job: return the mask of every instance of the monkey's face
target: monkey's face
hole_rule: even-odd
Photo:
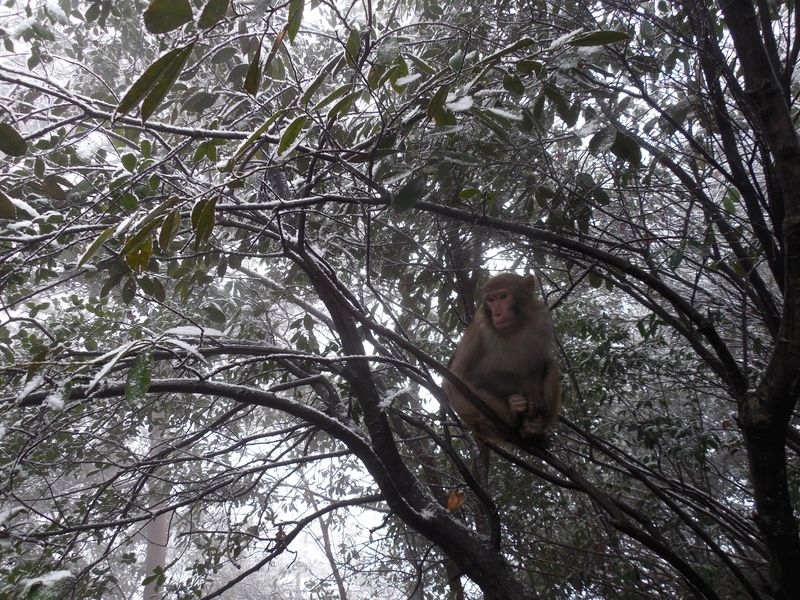
[[[508,289],[496,289],[487,292],[484,298],[484,307],[487,316],[496,330],[500,332],[506,332],[513,328],[516,321],[516,316],[514,296]]]

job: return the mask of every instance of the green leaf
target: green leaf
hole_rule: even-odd
[[[195,249],[199,248],[204,242],[208,240],[215,224],[215,206],[217,201],[216,197],[208,199],[202,199],[197,202],[193,208],[191,216],[192,228],[195,234]]]
[[[545,69],[544,65],[539,61],[528,59],[522,59],[516,63],[516,69],[521,73],[528,76],[533,75],[539,78],[543,76]]]
[[[395,63],[387,72],[381,80],[381,85],[385,78],[389,80],[394,90],[400,93],[403,91],[405,86],[398,84],[399,80],[409,75],[408,65],[404,59],[399,55]]]
[[[8,197],[4,193],[0,191],[0,219],[5,219],[12,220],[16,218],[16,207]]]
[[[155,34],[159,34],[168,32],[178,28],[192,20],[192,9],[189,0],[153,0],[143,14],[145,26],[148,31]]]
[[[588,274],[588,281],[591,287],[595,289],[598,289],[602,287],[604,282],[604,278],[598,272],[594,271],[590,271]]]
[[[336,103],[330,110],[328,113],[328,118],[332,119],[347,113],[355,102],[361,95],[363,91],[359,90],[347,95]]]
[[[306,116],[299,116],[292,121],[281,136],[278,147],[278,156],[282,155],[295,144],[298,137],[302,131],[308,119]]]
[[[555,107],[557,112],[562,119],[569,113],[570,107],[567,100],[555,86],[549,85],[544,85],[544,93],[547,98]]]
[[[303,105],[308,104],[309,101],[325,80],[326,78],[335,76],[343,63],[343,58],[340,56],[336,56],[322,67],[318,74],[302,95],[300,99],[300,104]]]
[[[141,288],[144,293],[154,298],[160,302],[164,302],[166,299],[166,291],[161,283],[158,279],[151,277],[142,277],[138,279],[138,281]]]
[[[132,153],[127,153],[121,156],[121,164],[127,171],[132,172],[134,171],[138,161],[136,155]]]
[[[235,57],[238,55],[238,51],[236,47],[231,46],[227,46],[222,48],[215,52],[210,61],[215,64],[222,64]]]
[[[274,113],[245,140],[241,143],[233,155],[228,161],[226,165],[226,170],[232,170],[236,162],[251,146],[256,140],[266,133],[267,130],[280,118],[288,111],[285,109],[281,109]]]
[[[113,234],[116,228],[114,225],[105,229],[92,243],[82,255],[78,262],[78,266],[83,266],[97,251]]]
[[[27,151],[27,143],[21,135],[12,127],[6,123],[0,123],[0,151],[10,156],[23,156]]]
[[[209,92],[204,90],[200,90],[189,97],[182,105],[183,110],[196,113],[201,113],[214,105],[219,97],[219,93]]]
[[[392,206],[397,212],[402,212],[414,207],[423,196],[426,190],[426,179],[424,175],[420,175],[409,180],[392,198]]]
[[[481,64],[492,64],[497,62],[501,58],[507,55],[518,51],[532,45],[536,44],[536,41],[531,38],[524,38],[492,54],[487,56],[478,63]]]
[[[176,60],[181,53],[181,48],[175,48],[158,58],[155,62],[151,64],[129,89],[123,97],[116,108],[116,112],[120,114],[126,114],[143,99],[152,88],[167,67],[172,61]]]
[[[176,57],[166,66],[145,98],[142,104],[141,111],[141,115],[142,121],[145,121],[154,113],[158,106],[163,100],[180,73],[188,58],[194,46],[194,41],[180,50]]]
[[[464,58],[464,54],[462,50],[458,50],[455,54],[452,55],[448,61],[448,63],[451,69],[456,72],[459,72],[463,66]]]
[[[434,120],[437,127],[448,127],[457,125],[457,120],[455,115],[451,110],[444,109],[436,113]]]
[[[629,136],[621,132],[617,132],[613,143],[610,148],[611,152],[621,159],[626,161],[635,166],[641,165],[641,149],[636,141]]]
[[[290,0],[289,12],[286,29],[287,34],[291,42],[294,42],[296,36],[299,31],[303,16],[305,0]]]
[[[152,241],[152,235],[141,240],[138,246],[134,247],[124,254],[125,261],[132,270],[139,273],[143,272],[147,266],[152,255],[153,246]]]
[[[87,23],[90,23],[95,20],[100,16],[101,6],[99,2],[90,5],[85,12],[84,17]]]
[[[203,30],[212,28],[224,18],[228,8],[229,0],[209,0],[205,6],[198,20],[198,27]]]
[[[412,54],[407,54],[408,59],[411,61],[419,72],[424,73],[428,75],[432,75],[436,72],[434,68],[417,56]]]
[[[210,321],[217,323],[225,323],[228,318],[219,306],[218,306],[212,302],[203,306],[203,311]]]
[[[158,241],[159,246],[162,250],[167,251],[179,229],[181,218],[179,209],[175,208],[165,217],[160,229]]]
[[[435,92],[428,105],[426,113],[429,118],[433,118],[439,114],[444,108],[449,92],[449,85],[444,85]]]
[[[503,76],[503,87],[508,91],[513,94],[517,95],[521,95],[525,92],[525,87],[519,76],[513,73],[505,73]]]
[[[244,90],[248,93],[254,96],[257,94],[261,76],[261,65],[260,61],[261,51],[261,45],[259,44],[256,49],[253,57],[249,65],[245,79],[244,86]]]
[[[596,185],[594,180],[591,174],[583,172],[581,172],[576,175],[576,181],[578,188],[582,191],[588,191],[593,189]]]
[[[123,114],[128,112],[144,99],[141,112],[143,122],[151,115],[169,90],[182,69],[194,45],[194,41],[186,46],[171,50],[152,63],[126,93],[116,108],[116,113]]]
[[[72,183],[65,178],[54,174],[46,176],[40,183],[41,189],[44,195],[55,200],[59,203],[65,203],[68,199],[68,190],[72,187]]]
[[[676,248],[669,257],[668,261],[671,268],[676,269],[682,262],[685,256],[685,252],[683,248]]]
[[[474,109],[470,112],[475,115],[481,122],[494,132],[499,139],[505,142],[509,142],[509,135],[507,129],[507,123],[504,123],[505,119],[502,119],[496,115],[488,111],[478,109]]]
[[[604,127],[593,135],[589,143],[589,151],[594,155],[610,150],[616,138],[616,131],[610,127]]]
[[[577,46],[592,46],[605,45],[620,42],[627,41],[631,38],[626,33],[619,31],[595,31],[579,35],[566,42],[568,45]]]
[[[224,324],[227,318],[225,314],[217,305],[213,303],[209,303],[202,307],[203,311],[206,315],[212,322]]]
[[[282,30],[278,34],[273,42],[271,49],[264,63],[262,70],[269,70],[270,67],[274,58],[283,44],[283,41],[286,35],[286,31]],[[279,60],[275,67],[281,72],[285,73],[285,70]],[[275,70],[270,70],[270,74],[277,78],[282,78],[282,76],[275,75]]]
[[[347,83],[338,87],[328,94],[321,100],[312,108],[312,112],[316,112],[320,110],[325,106],[343,95],[349,90],[353,88],[351,83]]]
[[[360,53],[361,39],[361,32],[356,29],[351,29],[349,33],[345,48],[345,57],[348,65],[352,68],[356,68],[356,61]]]
[[[128,373],[125,386],[125,400],[131,403],[138,402],[145,398],[150,386],[152,374],[153,357],[151,351],[146,351],[139,354],[131,366]]]
[[[122,255],[126,256],[137,251],[143,244],[152,238],[152,234],[159,225],[160,224],[158,220],[152,220],[144,224],[127,239],[121,251]]]

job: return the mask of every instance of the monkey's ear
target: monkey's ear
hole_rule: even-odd
[[[533,274],[529,274],[524,276],[524,280],[523,284],[526,290],[532,293],[536,292],[536,280]]]

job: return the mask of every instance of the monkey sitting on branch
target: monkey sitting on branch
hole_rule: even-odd
[[[536,279],[531,275],[522,276],[506,273],[493,277],[483,286],[479,311],[464,333],[449,364],[450,371],[504,424],[526,442],[540,443],[558,414],[561,394],[560,366],[554,355],[555,337],[551,316],[543,301],[536,292]],[[454,382],[444,379],[443,389],[449,403],[464,424],[483,440],[493,442],[505,441],[508,435],[506,430],[477,406],[476,402],[465,395]]]

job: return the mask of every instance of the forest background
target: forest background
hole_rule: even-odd
[[[473,0],[272,0],[3,0],[0,12],[0,154],[0,470],[0,596],[11,598],[546,598],[800,598],[798,375],[800,371],[800,148],[796,134],[800,8],[795,1]],[[476,291],[486,276],[506,270],[535,273],[555,320],[565,393],[561,418],[544,448],[493,447],[488,478],[475,473],[476,444],[445,405],[439,387],[449,355],[475,310]]]

